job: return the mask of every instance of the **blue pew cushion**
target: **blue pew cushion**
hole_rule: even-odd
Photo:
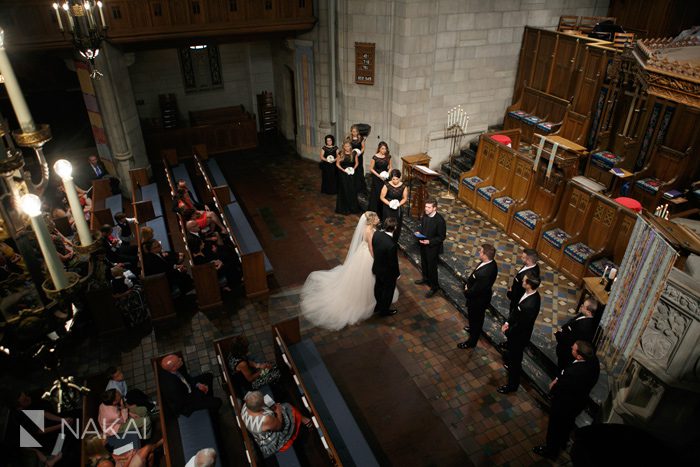
[[[477,194],[483,198],[489,201],[491,201],[493,194],[497,191],[496,187],[492,186],[484,186],[486,187],[482,187],[477,190]]]
[[[658,192],[659,188],[663,182],[661,180],[651,177],[653,178],[647,178],[636,181],[635,185],[641,189],[649,193],[654,194]]]
[[[570,257],[576,261],[581,264],[585,264],[588,259],[595,251],[587,245],[579,242],[567,246],[564,250],[564,254]]]
[[[543,236],[549,243],[559,249],[562,247],[563,243],[569,239],[570,235],[563,230],[559,228],[555,228],[544,233]]]
[[[609,170],[614,167],[620,161],[620,157],[608,151],[599,151],[592,154],[591,158],[591,162],[596,166],[605,170]]]
[[[595,276],[601,276],[604,272],[606,267],[611,268],[619,269],[619,266],[614,263],[608,258],[601,258],[591,262],[588,268]]]
[[[557,124],[553,122],[539,122],[536,127],[538,129],[544,132],[548,133],[552,131],[554,126]]]
[[[178,418],[178,422],[183,452],[183,456],[186,462],[195,455],[198,451],[205,448],[213,448],[219,453],[211,417],[208,410],[202,409],[194,412],[188,417],[181,415]],[[217,455],[216,467],[221,467],[220,459]]]
[[[514,110],[516,111],[511,111],[507,114],[515,118],[521,120],[530,115],[526,112],[521,110]]]
[[[511,198],[507,196],[503,196],[505,197],[501,197],[494,199],[493,203],[497,208],[504,212],[508,212],[508,211],[510,207],[515,201]]]
[[[529,228],[529,229],[534,230],[539,217],[536,213],[530,210],[523,210],[525,211],[520,211],[515,214],[515,219],[517,220]]]
[[[462,183],[468,188],[473,191],[474,189],[475,191],[475,185],[483,181],[484,180],[477,176],[475,176],[463,179]]]
[[[525,117],[522,119],[529,125],[534,125],[532,126],[539,124],[542,120],[542,119],[536,116],[532,115]]]

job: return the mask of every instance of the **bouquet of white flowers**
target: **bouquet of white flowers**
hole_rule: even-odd
[[[335,157],[331,155],[330,155],[326,157],[327,162],[332,163],[336,162],[335,161]]]
[[[398,209],[400,205],[400,201],[395,199],[389,202],[389,207],[394,210]]]
[[[382,171],[379,175],[381,179],[386,180],[389,178],[389,175],[387,171]]]
[[[351,176],[354,175],[355,171],[353,167],[348,167],[345,169],[345,173]]]

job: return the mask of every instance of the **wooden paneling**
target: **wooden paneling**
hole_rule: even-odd
[[[569,100],[574,96],[569,93],[570,84],[573,80],[572,77],[580,41],[579,39],[573,36],[569,37],[561,35],[558,38],[558,42],[554,59],[554,66],[552,75],[550,79],[551,83],[548,92],[560,98]]]
[[[533,65],[536,57],[539,38],[539,30],[525,27],[524,31],[516,80],[515,91],[513,97],[513,102],[516,102],[520,97],[525,85],[531,83],[533,73],[534,69]]]
[[[571,234],[581,231],[584,223],[586,221],[585,216],[590,200],[590,194],[578,188],[574,188],[566,206],[565,207],[564,220],[561,228],[568,233]]]
[[[596,199],[593,214],[588,231],[587,238],[581,240],[595,251],[599,250],[603,248],[614,235],[613,230],[615,226],[616,215],[617,211],[616,207],[609,204],[601,199]]]
[[[617,24],[621,25],[627,32],[633,32],[639,37],[670,37],[675,36],[683,30],[691,27],[700,23],[700,2],[684,0],[610,0],[608,15],[617,17]]]
[[[548,83],[550,76],[550,71],[553,61],[554,52],[557,42],[557,34],[544,31],[540,31],[540,38],[536,57],[534,61],[534,69],[531,87],[546,92]]]

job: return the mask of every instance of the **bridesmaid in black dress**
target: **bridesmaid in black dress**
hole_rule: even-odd
[[[380,200],[381,191],[384,186],[392,167],[391,157],[387,143],[383,141],[378,144],[377,152],[372,158],[370,162],[370,171],[372,175],[372,181],[371,190],[368,203],[368,210],[377,213],[382,221],[384,220],[383,211],[383,205]],[[382,172],[386,172],[385,177],[381,177]]]
[[[383,204],[384,219],[391,217],[395,218],[397,222],[397,226],[393,238],[395,242],[398,242],[402,226],[402,208],[407,203],[408,197],[408,193],[407,186],[401,180],[401,172],[394,168],[390,173],[390,179],[381,190],[380,199]],[[395,209],[391,209],[392,200],[398,201],[398,207]]]
[[[358,213],[361,211],[358,200],[354,175],[349,175],[344,171],[350,167],[357,171],[358,163],[358,159],[353,151],[350,142],[345,142],[341,151],[339,151],[336,161],[336,166],[339,170],[338,175],[338,189],[336,205],[336,212],[342,214]]]
[[[359,134],[359,129],[356,125],[352,125],[351,129],[351,133],[349,137],[349,141],[351,144],[352,150],[356,152],[356,156],[358,160],[358,167],[355,172],[355,176],[356,188],[358,193],[366,193],[367,191],[364,168],[363,158],[365,150],[365,138]]]
[[[335,144],[335,139],[333,135],[326,135],[324,139],[325,143],[320,152],[320,165],[322,176],[321,192],[325,194],[337,194],[337,179],[338,175],[335,164],[335,159],[337,156],[338,148]],[[334,160],[327,160],[331,155]]]

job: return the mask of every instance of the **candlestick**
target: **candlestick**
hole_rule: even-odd
[[[47,227],[41,216],[41,201],[38,196],[31,194],[26,194],[19,200],[23,211],[30,217],[32,227],[43,256],[55,289],[60,290],[68,287],[68,279],[60,259],[51,239],[51,237]]]
[[[617,269],[613,268],[611,268],[609,276],[608,276],[611,280],[616,278],[617,273]]]
[[[64,185],[66,196],[68,200],[80,240],[81,246],[88,246],[93,242],[93,238],[84,215],[83,211],[72,176],[72,166],[69,161],[60,158],[53,166],[55,171],[61,178]]]
[[[6,52],[4,44],[4,30],[0,29],[0,72],[3,76],[7,92],[23,133],[35,132],[36,128],[30,112]]]
[[[91,10],[89,1],[85,1],[83,5],[84,7],[85,12],[85,16],[87,17],[88,26],[92,26],[95,27],[95,23],[93,15]]]
[[[56,17],[58,23],[59,29],[60,29],[62,33],[64,30],[62,22],[59,11],[59,7],[58,3],[53,3],[53,7],[55,11]]]
[[[107,26],[104,15],[102,7],[103,7],[103,5],[101,1],[98,1],[97,4],[102,25],[102,28],[106,28]]]
[[[71,33],[74,29],[74,21],[70,12],[70,8],[68,4],[68,2],[67,2],[62,5],[63,10],[66,12],[68,19],[69,26]]]

